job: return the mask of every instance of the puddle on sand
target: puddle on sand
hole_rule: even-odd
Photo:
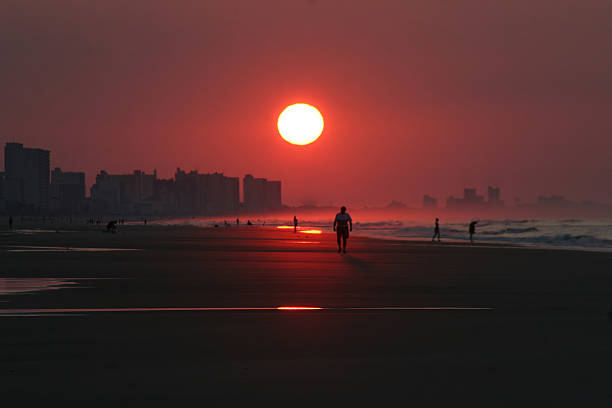
[[[7,295],[32,292],[46,290],[55,290],[60,289],[67,285],[75,285],[76,283],[66,279],[48,278],[0,278],[0,295]]]
[[[141,249],[123,248],[84,248],[80,247],[58,246],[9,246],[7,250],[9,252],[100,252],[123,251],[138,251]]]

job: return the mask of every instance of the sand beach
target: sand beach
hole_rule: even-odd
[[[203,228],[150,225],[121,225],[117,233],[106,233],[101,226],[64,226],[0,232],[0,394],[3,400],[25,403],[58,401],[101,402],[195,403],[216,406],[260,403],[301,405],[382,404],[526,406],[609,406],[612,401],[609,372],[612,365],[612,322],[608,317],[612,303],[612,253],[513,247],[487,244],[407,242],[351,236],[348,254],[336,254],[335,237],[328,231],[309,233],[258,227]],[[278,308],[308,307],[298,310]]]

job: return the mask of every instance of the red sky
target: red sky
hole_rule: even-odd
[[[89,184],[101,168],[113,173],[158,169],[160,177],[171,177],[176,167],[241,176],[246,173],[282,180],[285,203],[385,204],[394,199],[417,205],[425,192],[440,198],[460,194],[464,186],[485,189],[488,183],[501,186],[503,198],[512,203],[515,196],[529,202],[541,194],[563,194],[569,198],[612,202],[612,4],[609,0],[335,1],[232,1],[4,0],[0,9],[0,143],[14,140],[52,150],[52,165],[75,171],[86,171]],[[318,141],[304,148],[284,143],[276,131],[277,116],[287,104],[306,102],[319,108],[325,119],[325,131]]]

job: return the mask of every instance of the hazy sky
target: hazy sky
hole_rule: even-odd
[[[501,186],[503,198],[510,202],[518,195],[524,201],[534,200],[539,193],[612,202],[612,4],[611,0],[335,1],[250,0],[238,1],[2,0],[0,7],[0,143],[16,140],[29,146],[51,149],[52,167],[86,172],[90,184],[100,168],[115,173],[157,169],[159,177],[172,177],[176,167],[241,176],[247,173],[283,181],[284,202],[382,204],[394,199],[417,204],[425,192],[443,199],[469,185],[484,190],[489,183]],[[276,118],[285,106],[299,101],[318,106],[325,119],[325,130],[319,140],[305,148],[285,143],[277,133]]]

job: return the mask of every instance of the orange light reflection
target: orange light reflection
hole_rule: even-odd
[[[322,234],[322,230],[312,229],[310,230],[306,230],[300,231],[301,233],[312,234]]]
[[[277,307],[277,310],[287,311],[306,310],[322,310],[322,308],[320,307],[314,307],[296,306],[286,306],[282,307]]]

